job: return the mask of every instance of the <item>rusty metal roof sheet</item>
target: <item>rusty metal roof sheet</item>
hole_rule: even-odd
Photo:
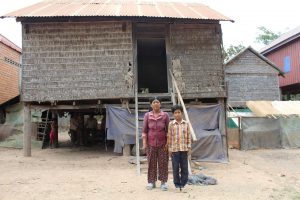
[[[21,53],[22,49],[8,39],[2,35],[0,33],[0,42],[13,49]]]
[[[223,21],[233,21],[233,20],[214,10],[205,5],[198,3],[170,2],[166,2],[138,0],[46,0],[7,14],[1,17],[52,17],[75,16],[92,16],[115,17],[149,17],[166,18],[189,19],[214,20]]]

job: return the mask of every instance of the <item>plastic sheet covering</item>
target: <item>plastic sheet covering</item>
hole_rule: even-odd
[[[275,119],[271,118],[266,118],[258,117],[256,118],[242,118],[241,121],[242,126],[241,145],[241,150],[248,150],[264,148],[269,148],[273,149],[280,148],[300,148],[300,118],[296,117],[282,118]]]
[[[195,133],[197,140],[192,143],[192,159],[199,161],[222,162],[228,162],[227,154],[226,143],[223,142],[223,137],[226,136],[220,133],[225,133],[220,124],[223,109],[222,109],[221,105],[212,105],[214,106],[200,107],[190,107],[187,111]]]
[[[118,153],[122,153],[122,148],[123,148],[125,144],[135,144],[135,114],[133,113],[129,113],[127,109],[107,105],[106,108],[106,117],[107,139],[110,140],[114,140],[115,142],[114,152]],[[141,139],[142,124],[142,121],[139,121],[139,135]],[[144,114],[140,113],[138,118],[142,118]]]
[[[187,109],[188,114],[196,135],[197,141],[193,143],[192,148],[192,159],[202,161],[227,162],[227,158],[226,147],[223,143],[221,132],[219,128],[220,115],[222,112],[221,105],[213,105],[215,106],[199,107],[191,107]],[[107,114],[106,127],[108,128],[107,133],[107,139],[115,141],[115,147],[114,152],[121,153],[123,148],[125,144],[135,144],[135,114],[130,114],[127,109],[107,105],[106,110]],[[139,134],[141,138],[141,135],[142,121],[139,121]],[[139,113],[139,117],[143,119],[144,113]]]
[[[244,150],[257,149],[264,148],[266,149],[279,148],[281,147],[280,124],[278,119],[266,118],[242,118],[241,124],[242,128],[241,143],[241,149]]]
[[[288,118],[280,118],[281,135],[282,147],[285,148],[299,148],[300,146],[300,118],[298,117],[290,117]]]

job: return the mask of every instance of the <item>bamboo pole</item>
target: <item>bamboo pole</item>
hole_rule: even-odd
[[[136,154],[137,170],[137,174],[140,175],[140,153],[139,148],[140,150],[139,143],[139,129],[138,112],[138,101],[137,86],[135,89],[135,119],[136,131],[135,135],[136,133]]]
[[[134,62],[133,60],[135,73],[134,78],[135,76],[134,83],[135,102],[135,124],[136,128],[135,132],[136,140],[136,160],[137,166],[136,171],[137,169],[137,175],[140,175],[140,156],[139,137],[139,128],[138,109],[138,71],[137,66],[138,68],[137,59],[137,41],[135,33],[136,28],[136,24],[134,22],[133,27],[132,36],[133,40],[134,52]]]
[[[191,132],[192,140],[195,141],[197,140],[194,130],[190,122],[187,112],[185,105],[179,90],[177,84],[173,75],[170,69],[170,73],[172,78],[172,82],[175,87],[176,91],[178,95],[178,98],[183,108],[185,118],[187,121],[189,125],[190,130]]]

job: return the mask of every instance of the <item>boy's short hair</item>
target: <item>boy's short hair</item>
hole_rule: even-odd
[[[173,114],[176,110],[181,110],[179,111],[183,112],[183,107],[180,105],[175,105],[171,107],[171,110]]]
[[[161,102],[161,99],[159,97],[153,96],[155,97],[151,97],[149,100],[149,101],[151,105],[154,100],[159,100],[157,101]]]

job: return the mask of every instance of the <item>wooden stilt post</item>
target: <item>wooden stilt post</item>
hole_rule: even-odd
[[[130,144],[124,144],[123,151],[123,156],[129,156],[131,155],[131,151]],[[128,109],[129,101],[128,99],[121,99],[122,107],[122,108],[127,109]]]
[[[57,112],[52,111],[52,119],[49,120],[53,121],[54,119],[57,126],[57,128],[55,133],[55,137],[54,144],[56,149],[58,146],[58,116]]]
[[[31,117],[30,104],[26,103],[24,103],[24,111],[23,128],[23,148],[24,156],[26,157],[30,157],[31,155]]]
[[[219,128],[222,135],[222,142],[224,147],[226,147],[227,158],[229,161],[228,144],[228,140],[227,136],[228,138],[227,131],[227,125],[226,121],[227,123],[226,104],[227,104],[226,99],[222,98],[220,98],[219,100],[218,98],[218,103],[222,106],[222,110],[220,118],[221,118],[219,125]]]

